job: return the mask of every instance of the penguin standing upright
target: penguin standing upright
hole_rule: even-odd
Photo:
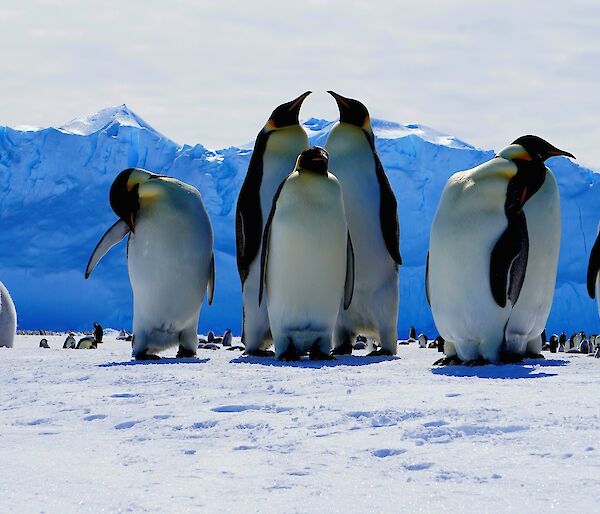
[[[314,146],[301,154],[293,171],[281,185],[273,200],[273,205],[265,228],[261,256],[261,288],[259,294],[259,306],[262,302],[264,289],[276,356],[280,360],[296,361],[308,351],[311,359],[330,359],[332,335],[340,308],[347,309],[352,301],[354,267],[352,248],[346,221],[342,191],[339,182],[328,170],[328,156],[324,149]]]
[[[415,327],[412,325],[411,324],[409,331],[409,335],[407,341],[412,342],[416,341],[417,336]]]
[[[214,263],[212,227],[198,190],[178,180],[133,167],[121,172],[113,182],[110,192],[110,205],[120,219],[106,233],[98,244],[89,261],[85,277],[89,276],[98,262],[112,247],[129,234],[127,249],[128,270],[134,297],[132,356],[138,360],[158,359],[157,352],[178,345],[177,357],[191,357],[197,355],[197,328],[200,311],[206,292],[208,292],[208,304],[212,303],[214,291]]]
[[[331,171],[338,179],[342,187],[349,232],[353,243],[355,260],[355,286],[352,304],[348,310],[341,309],[334,333],[334,354],[348,354],[352,352],[352,344],[357,334],[361,333],[379,340],[381,349],[372,351],[369,355],[395,355],[397,351],[397,324],[399,300],[398,279],[398,268],[401,263],[399,244],[399,228],[396,199],[375,148],[375,140],[368,111],[362,103],[329,91],[337,103],[340,115],[339,122],[332,128],[326,143]]]
[[[246,354],[258,356],[271,355],[267,350],[272,342],[266,304],[258,305],[258,299],[260,284],[260,257],[264,226],[272,206],[274,196],[279,186],[294,167],[298,155],[308,148],[308,138],[304,129],[300,126],[298,116],[303,101],[311,92],[307,91],[294,100],[281,105],[274,110],[269,119],[257,137],[247,173],[238,198],[236,214],[236,247],[237,265],[242,287],[243,319],[242,339]]]
[[[15,305],[7,289],[4,284],[0,281],[0,347],[12,348],[14,344],[14,340],[16,335],[16,330],[17,322]]]
[[[554,175],[543,163],[548,157],[561,155],[573,157],[570,153],[558,149],[537,136],[522,136],[491,160],[470,170],[457,173],[450,177],[443,192],[431,229],[426,288],[436,326],[446,341],[446,359],[439,363],[466,361],[472,364],[503,361],[509,362],[540,355],[542,333],[552,304],[559,252],[561,227],[559,195]]]
[[[559,339],[557,335],[553,334],[550,339],[549,344],[549,349],[551,353],[557,353],[557,352],[559,345]]]

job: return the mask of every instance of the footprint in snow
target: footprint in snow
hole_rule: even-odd
[[[406,464],[403,467],[408,471],[420,471],[428,469],[432,467],[434,463],[430,462],[422,462],[424,463]]]
[[[85,416],[83,419],[88,422],[97,420],[106,419],[108,416],[104,414],[92,414],[94,415]]]
[[[114,426],[115,429],[118,430],[128,429],[142,422],[142,420],[137,420],[135,421],[128,421],[120,423]]]
[[[393,456],[400,455],[404,453],[408,450],[402,449],[392,449],[384,448],[382,449],[378,449],[371,452],[373,456],[380,458],[385,458]]]

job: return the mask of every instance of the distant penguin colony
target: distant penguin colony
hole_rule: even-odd
[[[91,257],[86,270],[87,279],[98,262],[113,246],[128,235],[127,252],[128,270],[134,297],[132,356],[138,360],[159,359],[157,353],[173,346],[178,346],[177,357],[194,357],[197,351],[197,328],[201,306],[206,293],[209,305],[213,300],[215,275],[212,227],[198,190],[178,180],[132,167],[120,173],[113,182],[110,192],[110,205],[120,219],[102,237]]]
[[[555,155],[574,156],[535,136],[523,136],[501,151],[491,160],[473,169],[455,174],[448,180],[432,224],[426,281],[426,288],[435,323],[445,341],[445,358],[440,364],[459,362],[477,364],[518,361],[526,357],[538,357],[541,351],[541,336],[551,307],[557,270],[561,225],[558,189],[553,174],[544,164],[545,160]]]

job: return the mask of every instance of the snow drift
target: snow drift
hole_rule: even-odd
[[[83,329],[97,321],[106,326],[131,327],[132,301],[125,261],[125,243],[110,251],[87,282],[83,276],[88,257],[103,233],[116,218],[108,203],[108,192],[115,175],[125,168],[135,166],[179,178],[198,187],[211,218],[215,234],[217,283],[214,306],[202,308],[200,331],[230,329],[239,334],[241,326],[241,294],[235,261],[234,217],[236,200],[251,154],[251,145],[212,151],[200,145],[182,147],[161,134],[123,104],[72,121],[63,126],[40,129],[0,127],[0,279],[8,286],[17,307],[20,328]],[[451,174],[477,165],[493,157],[494,151],[478,149],[453,137],[420,125],[406,125],[373,119],[378,151],[398,200],[401,229],[401,251],[404,263],[400,272],[400,299],[399,330],[404,333],[412,323],[420,330],[433,334],[435,330],[424,292],[424,270],[430,226],[444,184]],[[600,196],[600,175],[564,158],[552,158],[547,164],[557,175],[561,196],[563,231],[556,293],[548,325],[549,331],[600,331],[596,306],[585,293],[587,259],[595,238]],[[311,118],[304,124],[312,143],[323,145],[333,122]],[[256,120],[257,133],[265,120]]]

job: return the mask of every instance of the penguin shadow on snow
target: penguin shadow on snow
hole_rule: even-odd
[[[364,366],[376,364],[384,362],[398,361],[402,360],[397,356],[379,356],[369,357],[354,355],[345,355],[341,356],[336,356],[335,360],[314,360],[304,359],[292,362],[286,361],[280,361],[273,357],[262,357],[242,356],[232,359],[230,363],[239,364],[237,363],[277,367],[289,367],[317,369],[341,366]]]
[[[163,365],[174,364],[204,364],[210,361],[209,357],[201,359],[197,358],[168,358],[162,357],[158,360],[134,360],[118,362],[111,362],[100,364],[97,367],[106,367],[129,366]]]
[[[431,369],[432,374],[459,377],[475,377],[489,379],[531,379],[546,378],[558,375],[555,373],[537,372],[539,368],[550,367],[561,367],[569,364],[568,360],[554,359],[537,360],[530,359],[518,364],[511,364],[475,366],[456,365],[443,367],[435,367]]]

